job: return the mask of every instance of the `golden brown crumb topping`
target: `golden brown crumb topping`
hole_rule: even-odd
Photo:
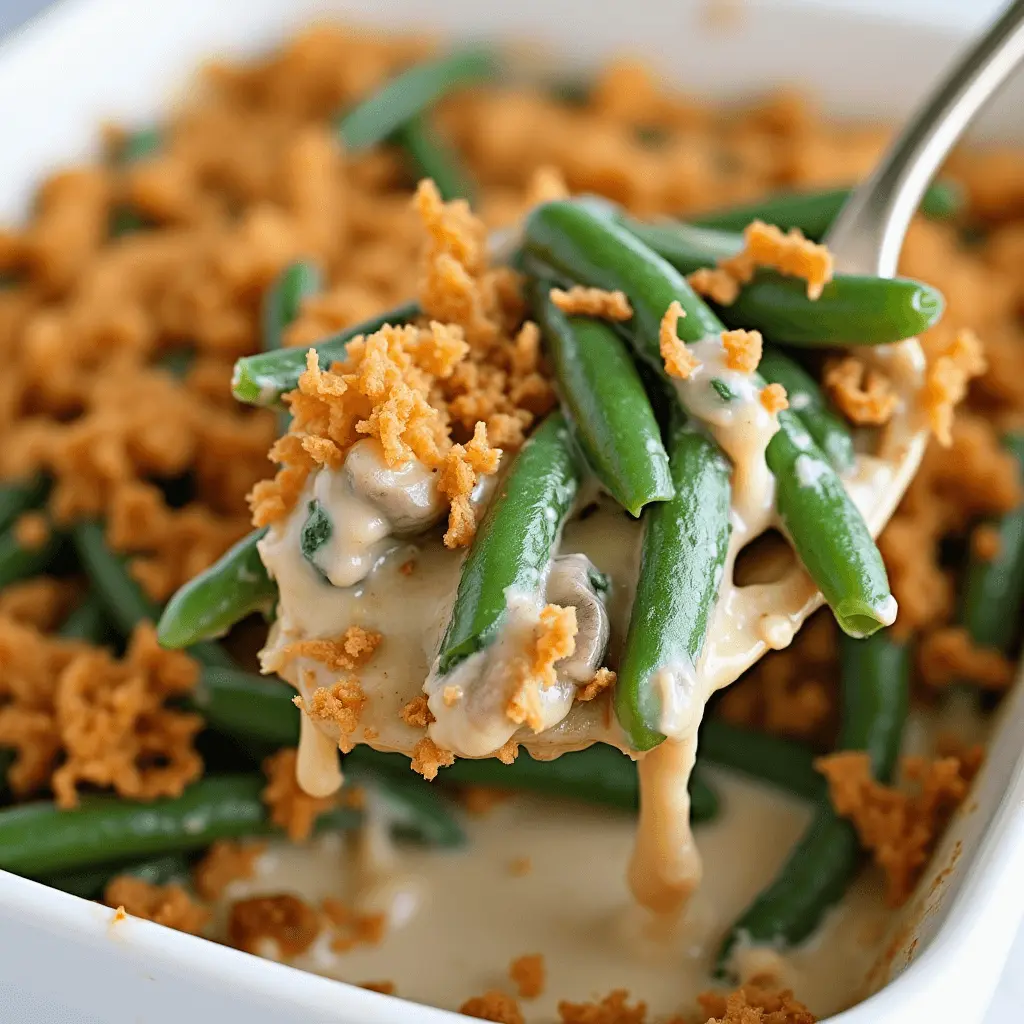
[[[899,402],[888,378],[878,369],[867,366],[863,360],[855,356],[848,356],[826,364],[823,380],[826,389],[838,407],[851,422],[860,425],[882,425],[890,420]]]
[[[615,672],[605,667],[598,669],[594,676],[588,682],[577,687],[576,699],[582,702],[587,702],[594,699],[606,690],[614,686],[617,676]]]
[[[599,1001],[584,1003],[574,1003],[567,1001],[559,1001],[558,1006],[559,1020],[564,1024],[645,1024],[647,1007],[643,1001],[638,1001],[632,1006],[628,1005],[629,992],[624,989],[618,989],[611,992]]]
[[[948,448],[952,442],[951,432],[954,408],[965,398],[970,380],[985,373],[987,365],[983,348],[977,336],[971,330],[963,330],[958,333],[947,349],[932,362],[928,369],[921,397],[932,430],[939,443]]]
[[[686,315],[678,301],[673,301],[664,315],[660,325],[659,340],[660,352],[666,371],[670,376],[685,380],[701,365],[682,340],[678,337],[677,330],[678,321]]]
[[[283,648],[280,656],[282,661],[293,658],[303,657],[323,663],[331,672],[350,671],[366,663],[383,640],[383,636],[378,632],[367,630],[359,626],[349,626],[341,636],[334,639],[312,639],[300,641],[287,645]]]
[[[524,1018],[515,999],[499,991],[488,991],[484,995],[468,999],[459,1008],[459,1012],[470,1017],[495,1022],[499,1024],[524,1024]]]
[[[696,293],[707,298],[720,305],[727,306],[731,304],[738,298],[741,283],[730,273],[726,270],[721,268],[701,268],[688,275],[687,280]]]
[[[710,1018],[706,1024],[815,1024],[816,1018],[804,1005],[795,998],[790,990],[778,991],[751,983],[727,995],[714,992],[704,992],[698,998],[700,1009]]]
[[[231,882],[253,878],[258,860],[266,849],[266,844],[261,842],[247,842],[223,839],[214,842],[193,869],[193,882],[198,893],[207,901],[213,901],[221,897]]]
[[[763,343],[761,333],[755,330],[727,330],[722,333],[722,341],[726,356],[726,368],[739,372],[749,374],[754,372],[760,362],[763,350]]]
[[[123,909],[127,914],[197,936],[204,930],[212,914],[207,908],[195,902],[180,885],[155,885],[131,876],[124,875],[113,878],[104,889],[104,903],[109,907]]]
[[[1014,663],[999,651],[978,647],[972,640],[967,630],[957,626],[949,626],[932,631],[920,642],[917,654],[920,676],[930,687],[941,687],[956,683],[967,683],[989,690],[1004,690],[1012,684],[1015,672]]]
[[[439,769],[454,764],[455,758],[453,753],[440,747],[430,737],[424,737],[413,747],[413,755],[411,759],[411,768],[430,782],[436,777]]]
[[[367,698],[358,680],[351,677],[342,679],[328,687],[317,687],[309,698],[295,697],[292,702],[314,722],[332,724],[338,729],[338,748],[344,753],[350,752],[355,744],[352,736],[358,727]]]
[[[330,808],[334,802],[331,798],[312,797],[299,787],[296,775],[297,753],[295,749],[285,748],[264,760],[263,769],[268,781],[261,795],[270,812],[271,821],[286,832],[291,840],[296,841],[308,838],[319,815]]]
[[[9,619],[19,624],[32,627],[42,632],[54,629],[61,623],[79,596],[79,590],[75,585],[66,581],[45,576],[41,576],[9,585],[0,590],[0,619]]]
[[[428,706],[428,697],[421,693],[404,705],[399,713],[403,722],[413,727],[424,728],[435,720],[433,715]]]
[[[773,268],[784,274],[805,279],[807,283],[807,296],[812,299],[818,298],[833,275],[833,259],[826,247],[810,241],[795,227],[785,234],[777,227],[754,220],[744,231],[744,248],[735,256],[722,261],[719,266],[741,283],[750,282],[757,267]]]
[[[513,722],[519,724],[525,723],[537,733],[544,728],[540,691],[554,685],[557,678],[554,666],[560,660],[571,655],[575,649],[575,638],[577,627],[575,606],[563,607],[549,604],[542,608],[530,648],[511,659],[509,670],[510,676],[516,680],[516,686],[506,708],[506,715]]]
[[[322,929],[322,921],[316,910],[299,897],[291,894],[280,894],[254,897],[237,901],[231,905],[227,927],[227,935],[230,945],[250,953],[259,954],[266,943],[273,943],[279,956],[285,959],[294,958],[304,953],[310,948]]]
[[[550,294],[551,303],[567,315],[578,315],[595,317],[615,321],[627,321],[633,316],[633,310],[625,293],[581,286],[575,286],[567,290],[552,287]]]
[[[776,414],[783,411],[789,407],[788,397],[784,387],[778,383],[770,383],[759,391],[759,400],[761,404],[769,413]]]
[[[137,626],[123,660],[115,659],[110,652],[45,635],[31,627],[0,616],[0,745],[17,751],[7,779],[14,793],[26,796],[49,784],[60,807],[76,806],[79,787],[83,784],[113,789],[119,795],[136,800],[177,795],[202,772],[202,763],[192,743],[203,722],[199,716],[172,709],[164,702],[188,693],[197,682],[197,666],[186,654],[161,649],[149,624]]]
[[[887,901],[897,907],[908,899],[935,843],[953,812],[966,795],[970,781],[980,762],[980,749],[964,758],[953,756],[929,760],[918,757],[906,757],[902,763],[902,780],[908,789],[899,789],[879,783],[872,778],[869,754],[857,751],[841,752],[816,760],[815,765],[828,779],[830,797],[837,812],[852,821],[862,845],[871,852],[874,862],[884,871],[887,882]]]
[[[516,958],[511,963],[509,969],[509,977],[516,986],[520,998],[527,999],[533,999],[542,994],[545,985],[546,973],[544,958],[541,954],[527,954]]]

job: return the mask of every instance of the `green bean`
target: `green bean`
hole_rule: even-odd
[[[439,651],[439,670],[446,675],[458,662],[489,644],[498,633],[505,614],[508,590],[531,593],[537,590],[580,483],[580,468],[571,443],[565,418],[559,413],[551,414],[523,446],[487,509],[463,566],[452,614]]]
[[[776,501],[782,525],[802,563],[823,594],[842,630],[853,637],[865,637],[894,621],[897,605],[891,594],[884,563],[859,510],[805,428],[791,412],[779,412],[780,429],[767,444],[766,460],[777,481]]]
[[[640,355],[662,374],[664,370],[659,344],[660,322],[672,302],[678,301],[687,315],[678,323],[678,335],[683,342],[691,342],[722,331],[722,324],[695,295],[683,276],[624,227],[598,212],[590,202],[561,200],[537,206],[526,219],[524,243],[527,253],[561,281],[571,281],[608,290],[622,290],[629,298],[634,312],[630,325],[634,343]]]
[[[731,466],[714,442],[705,435],[688,427],[678,413],[669,428],[669,447],[675,498],[652,506],[647,513],[638,583],[614,692],[617,718],[634,749],[647,750],[661,742],[662,701],[657,682],[659,676],[668,673],[671,685],[682,689],[692,682],[722,578],[730,534]]]
[[[701,214],[686,219],[699,226],[732,231],[741,231],[754,220],[760,220],[784,229],[797,228],[807,237],[820,242],[852,191],[849,187],[815,192],[776,194],[750,204]],[[963,205],[963,190],[951,182],[936,182],[929,187],[922,200],[921,212],[934,219],[948,219],[958,213]]]
[[[243,740],[259,740],[275,747],[294,746],[298,743],[300,711],[293,704],[294,689],[276,678],[256,675],[236,668],[204,667],[196,687],[188,696],[188,705],[203,716],[208,727],[218,732]]]
[[[62,638],[80,640],[95,644],[101,644],[107,637],[109,630],[106,614],[102,604],[94,593],[86,594],[82,602],[69,614],[60,627],[59,634]]]
[[[135,861],[115,867],[86,868],[39,879],[43,883],[67,893],[91,900],[97,900],[102,897],[106,887],[115,877],[128,876],[154,885],[183,884],[191,880],[188,861],[182,855],[170,854],[139,861]]]
[[[49,490],[49,482],[42,474],[25,481],[8,482],[0,485],[0,532],[6,531],[23,513],[40,508],[45,501]]]
[[[597,804],[634,812],[639,807],[638,784],[635,762],[612,747],[596,743],[587,749],[563,754],[551,761],[535,760],[523,751],[512,764],[506,765],[495,758],[457,759],[454,765],[443,769],[437,780],[443,784],[478,785],[510,790],[535,792],[547,796]],[[409,773],[409,760],[405,755],[378,752],[366,747],[359,747],[345,759],[345,768],[361,763],[379,772]],[[691,818],[696,822],[709,820],[716,815],[718,807],[717,796],[697,770],[690,778]]]
[[[1024,506],[1020,506],[994,523],[1000,546],[991,561],[972,556],[967,567],[961,597],[960,620],[977,646],[1009,653],[1019,630],[1024,594]],[[1024,436],[1017,434],[1004,437],[1003,443],[1024,471]]]
[[[0,867],[15,873],[44,876],[87,867],[204,848],[218,839],[274,833],[261,794],[267,782],[261,774],[210,776],[190,785],[181,796],[140,803],[113,796],[85,796],[76,809],[62,810],[50,802],[22,804],[0,811]],[[348,808],[337,808],[322,815],[317,824],[321,830],[354,828],[361,820],[359,812]]]
[[[869,346],[891,343],[917,335],[932,326],[942,315],[944,303],[941,293],[933,287],[911,279],[837,274],[823,289],[818,299],[808,299],[806,281],[761,268],[731,304],[714,306],[727,327],[756,329],[775,342],[799,346]],[[683,224],[667,223],[648,225],[620,216],[619,221],[684,275],[738,253],[744,244],[741,236]]]
[[[282,348],[284,331],[297,317],[304,299],[321,291],[323,281],[320,269],[313,263],[306,261],[296,261],[283,268],[264,295],[261,312],[261,344],[264,351],[273,351]]]
[[[72,528],[72,538],[80,563],[93,584],[96,595],[111,621],[123,636],[129,636],[141,621],[157,622],[160,610],[127,571],[124,558],[112,552],[106,544],[103,526],[94,522],[80,522]],[[233,661],[215,644],[199,643],[190,647],[188,652],[203,664],[231,666]]]
[[[258,553],[257,544],[267,530],[261,529],[249,534],[230,549],[215,563],[183,586],[173,595],[159,619],[158,638],[161,645],[170,648],[190,647],[201,641],[223,636],[240,620],[257,611],[268,612],[277,600],[277,586],[270,578]]]
[[[565,315],[549,299],[550,281],[534,280],[529,288],[533,314],[542,331],[568,421],[579,446],[595,474],[612,496],[635,517],[647,503],[670,499],[674,491],[658,424],[638,373],[621,339],[611,325],[595,318]]]
[[[724,942],[718,958],[718,974],[729,974],[731,955],[738,944],[767,945],[777,949],[795,946],[815,930],[827,909],[841,897],[860,863],[859,843],[853,826],[836,814],[826,795],[822,797],[810,826],[772,882],[733,925]],[[899,750],[908,702],[909,659],[907,649],[892,642],[884,633],[865,640],[841,639],[842,724],[838,744],[839,750],[863,750],[869,754],[873,776],[886,783],[891,777]]]
[[[262,406],[279,404],[282,396],[296,388],[301,374],[305,369],[307,350],[311,347],[318,353],[320,369],[326,370],[334,361],[344,359],[347,344],[355,337],[375,332],[386,324],[405,324],[419,316],[421,312],[417,303],[411,302],[388,311],[376,317],[341,331],[312,346],[294,347],[244,357],[235,363],[232,390],[235,398],[244,403]]]
[[[768,465],[778,479],[778,509],[805,567],[824,594],[842,628],[853,635],[865,635],[892,620],[895,610],[882,560],[856,506],[804,427],[787,411],[778,415],[779,429],[767,447]],[[663,372],[658,336],[661,318],[672,302],[677,300],[687,315],[677,323],[677,335],[683,342],[692,342],[722,330],[722,323],[693,292],[678,271],[631,234],[586,202],[557,201],[535,208],[526,221],[526,248],[530,255],[563,277],[610,290],[621,289],[628,295],[634,311],[632,322],[634,345],[651,366]],[[646,742],[657,742],[649,714]],[[620,702],[627,701],[620,679]],[[755,373],[750,379],[757,385],[762,379]]]
[[[51,528],[47,537],[41,545],[32,547],[24,547],[16,538],[16,525],[0,534],[0,589],[19,581],[37,575],[48,567],[62,546],[62,536]]]
[[[493,51],[481,48],[467,48],[412,66],[337,120],[337,131],[349,152],[365,149],[385,140],[402,126],[419,115],[452,90],[496,77],[500,65]]]
[[[393,136],[393,140],[406,154],[418,178],[428,178],[434,181],[442,198],[447,201],[459,198],[472,202],[475,191],[458,153],[447,141],[434,131],[424,117],[417,117],[404,124]]]
[[[698,750],[698,760],[741,773],[768,783],[793,795],[813,800],[820,799],[824,790],[823,780],[813,767],[814,753],[808,746],[765,733],[732,725],[718,718],[705,718],[700,728]]]
[[[789,406],[834,468],[842,474],[853,467],[855,455],[851,431],[843,419],[832,412],[816,381],[800,365],[773,347],[765,347],[758,369],[760,374],[769,382],[781,384],[786,390]]]

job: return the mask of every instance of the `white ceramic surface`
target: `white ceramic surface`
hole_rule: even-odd
[[[388,26],[411,23],[466,34],[544,38],[573,61],[583,62],[607,52],[640,52],[693,91],[740,96],[782,81],[804,83],[836,112],[899,119],[959,44],[948,13],[939,22],[881,21],[875,3],[843,0],[841,11],[770,0],[750,1],[734,31],[708,31],[703,0],[633,0],[594,17],[594,0],[517,0],[516,5],[488,5],[463,0],[195,0],[140,4],[135,0],[68,0],[0,46],[0,120],[11,143],[0,149],[0,219],[18,218],[38,177],[48,169],[89,150],[98,121],[110,117],[143,122],[172,100],[190,66],[211,52],[246,52],[266,46],[292,27],[327,13]],[[427,1024],[460,1018],[323,979],[132,919],[112,927],[110,911],[0,871],[0,943],[3,979],[15,979],[24,1005],[62,1006],[73,1019],[158,1024],[244,1018],[248,1024],[318,1023]],[[976,808],[956,821],[937,858],[944,865],[958,842],[963,851],[914,930],[916,956],[896,980],[866,1003],[832,1019],[835,1024],[980,1021],[1024,910],[1024,888],[1018,883],[1024,860],[1024,692],[1018,691],[1004,707],[1003,722],[978,785]],[[985,134],[1023,140],[1022,83],[1015,84],[986,119]],[[14,1008],[6,999],[2,1019],[25,1020]],[[921,11],[940,0],[920,0]]]

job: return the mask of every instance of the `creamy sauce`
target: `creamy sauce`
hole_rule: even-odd
[[[424,691],[435,720],[428,728],[433,741],[463,757],[489,757],[513,737],[539,758],[548,758],[601,741],[629,751],[612,713],[607,693],[588,703],[573,703],[580,666],[559,673],[557,684],[541,691],[540,726],[536,732],[507,718],[511,662],[533,635],[545,595],[506,593],[507,610],[495,640],[442,677],[435,659],[456,592],[463,553],[446,551],[436,536],[418,536],[416,543],[399,546],[395,535],[429,527],[441,510],[432,476],[415,462],[399,473],[385,469],[375,441],[356,445],[337,474],[321,471],[306,488],[330,513],[339,536],[314,566],[301,556],[299,543],[307,495],[286,523],[273,529],[261,544],[261,554],[280,591],[279,616],[263,656],[265,668],[291,680],[305,696],[336,681],[321,663],[304,659],[281,661],[281,647],[299,638],[336,637],[352,624],[381,631],[386,640],[359,674],[368,701],[361,720],[362,733],[348,739],[410,754],[424,733],[401,722],[400,709]],[[682,925],[681,916],[702,877],[701,856],[689,826],[688,778],[694,762],[697,730],[708,698],[734,680],[767,650],[786,647],[807,615],[820,605],[822,597],[795,558],[782,563],[778,572],[741,587],[733,578],[738,555],[752,541],[779,524],[765,451],[778,426],[777,417],[762,407],[754,379],[727,369],[721,339],[715,336],[689,346],[701,365],[688,381],[675,382],[681,398],[733,461],[732,531],[719,596],[698,664],[666,664],[654,678],[661,695],[661,731],[670,739],[640,758],[641,810],[628,879],[638,905],[658,913],[662,935],[691,927],[692,910]],[[922,380],[923,358],[912,340],[875,353],[905,398],[881,436],[876,455],[860,455],[844,482],[874,535],[884,526],[919,462],[924,446],[914,395]],[[560,552],[585,555],[612,580],[608,606],[610,641],[606,663],[614,667],[626,628],[638,569],[642,527],[609,501],[592,515],[567,524]],[[300,783],[314,793],[329,793],[341,780],[326,743],[338,738],[327,725],[319,735],[304,724],[299,761]],[[796,467],[801,486],[816,487],[826,466],[810,453]],[[897,607],[891,598],[878,612],[881,621],[893,620]],[[460,936],[459,949],[473,941]],[[461,892],[458,905],[472,899]]]
[[[527,1022],[556,1021],[558,1000],[588,1001],[622,986],[647,1003],[649,1021],[680,1013],[693,1020],[694,995],[705,989],[718,943],[728,926],[775,873],[810,818],[806,804],[723,772],[708,773],[723,802],[720,817],[696,830],[696,844],[713,869],[691,899],[685,923],[669,928],[634,903],[623,876],[636,824],[631,814],[518,795],[485,815],[465,819],[470,846],[458,852],[403,845],[390,855],[382,844],[328,836],[308,847],[274,846],[262,857],[257,878],[231,884],[227,901],[250,895],[294,892],[312,901],[334,895],[364,911],[384,912],[391,923],[383,943],[334,954],[325,935],[294,965],[352,983],[391,980],[402,998],[450,1009],[490,989],[515,990],[506,973],[511,960],[527,953],[544,955],[548,983],[540,998],[520,1003]],[[785,955],[767,954],[786,984],[821,1017],[857,1001],[888,916],[874,877],[858,879],[810,944]],[[517,877],[512,864],[526,857],[530,871]],[[764,965],[761,952],[749,958],[751,975]]]

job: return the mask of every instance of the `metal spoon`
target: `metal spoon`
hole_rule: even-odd
[[[834,256],[837,267],[845,272],[893,277],[909,223],[936,171],[978,111],[992,97],[1024,57],[1024,0],[1014,0],[959,60],[915,113],[873,172],[849,197],[824,239]]]
[[[907,228],[931,179],[973,118],[1024,59],[1024,0],[1013,0],[978,40],[970,46],[919,107],[870,176],[851,194],[825,237],[838,269],[845,272],[893,277]],[[922,459],[929,435],[917,407],[916,396],[924,380],[924,358],[917,341],[911,340],[862,354],[883,368],[906,399],[882,435],[877,455],[893,468],[888,484],[863,511],[871,532],[877,534],[885,526],[909,485]]]

